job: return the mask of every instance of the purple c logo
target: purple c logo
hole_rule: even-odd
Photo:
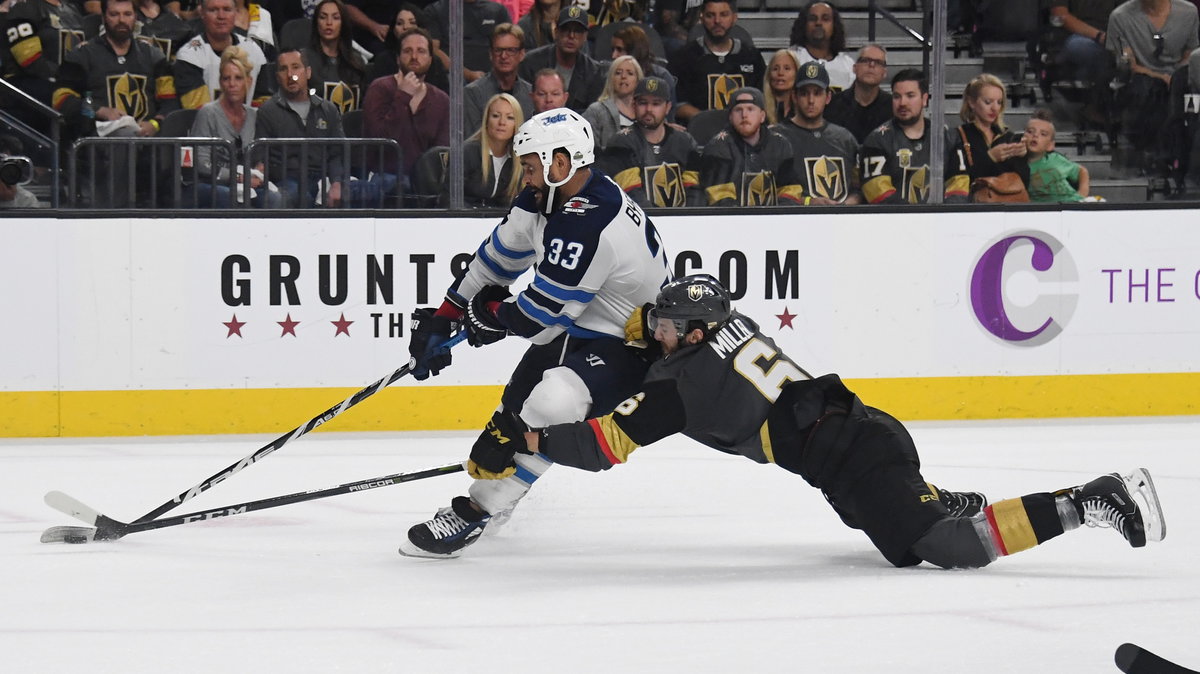
[[[1048,342],[1060,333],[1074,311],[1078,297],[1077,293],[1046,292],[1050,287],[1077,283],[1078,276],[1074,262],[1058,240],[1044,232],[1020,231],[1005,235],[987,248],[976,263],[970,282],[970,294],[973,311],[981,326],[990,334],[1004,343],[1019,346],[1037,346]]]

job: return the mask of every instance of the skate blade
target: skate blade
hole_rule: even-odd
[[[1147,541],[1163,541],[1166,532],[1164,515],[1158,495],[1148,470],[1144,468],[1137,468],[1129,474],[1122,477],[1131,495],[1137,503],[1142,516]]]
[[[398,549],[399,554],[406,557],[430,559],[453,559],[459,557],[462,552],[462,548],[452,553],[436,553],[425,550],[416,546],[406,539],[401,544]]]

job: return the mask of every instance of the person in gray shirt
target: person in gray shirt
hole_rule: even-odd
[[[518,69],[524,58],[524,30],[510,23],[498,24],[491,37],[490,57],[492,69],[482,77],[466,86],[464,90],[464,132],[467,137],[480,129],[486,104],[492,97],[500,93],[510,94],[521,104],[524,120],[535,114],[531,97],[532,89],[531,83],[518,76]]]

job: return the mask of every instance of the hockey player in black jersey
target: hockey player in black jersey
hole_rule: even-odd
[[[1082,485],[988,504],[983,495],[939,490],[924,480],[913,441],[901,423],[883,411],[867,406],[833,374],[814,378],[787,357],[753,320],[731,309],[728,291],[709,275],[680,278],[661,289],[655,304],[636,311],[627,327],[631,339],[648,340],[651,332],[663,355],[651,367],[640,393],[619,404],[613,413],[579,423],[556,425],[531,433],[518,422],[501,416],[497,435],[508,440],[489,455],[481,452],[471,458],[492,471],[511,463],[512,451],[536,452],[554,462],[596,472],[625,462],[637,448],[679,432],[709,447],[761,463],[773,463],[800,476],[821,491],[846,524],[862,530],[891,564],[905,567],[925,561],[945,568],[985,566],[1000,557],[1025,550],[1082,525],[1112,527],[1134,548],[1165,536],[1163,513],[1148,472],[1140,468],[1125,476],[1106,474]]]

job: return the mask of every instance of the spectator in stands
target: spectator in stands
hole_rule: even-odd
[[[531,94],[535,114],[566,106],[567,97],[566,88],[559,73],[552,68],[544,68],[535,74]]]
[[[831,89],[836,93],[848,88],[852,84],[855,74],[853,70],[854,60],[846,51],[846,30],[840,14],[830,3],[821,0],[814,0],[804,7],[793,24],[790,39],[790,47],[796,52],[799,62],[820,61],[830,74]]]
[[[276,68],[278,92],[260,107],[256,118],[255,139],[290,138],[344,138],[340,115],[335,105],[309,93],[310,68],[302,51],[293,49],[280,52]],[[284,147],[270,147],[265,176],[282,190],[286,205],[308,208],[317,205],[336,207],[342,203],[346,172],[340,146]],[[306,155],[307,163],[301,163]]]
[[[271,12],[265,7],[260,4],[249,2],[249,0],[237,0],[235,4],[235,13],[234,22],[235,30],[256,41],[267,56],[269,61],[273,61],[276,55],[274,29]]]
[[[645,19],[647,0],[596,0],[591,2],[589,10],[594,17],[593,26],[597,28],[605,26],[611,23],[628,22],[641,22]]]
[[[797,74],[800,68],[800,63],[797,59],[795,52],[789,49],[780,49],[774,53],[768,65],[766,78],[768,83],[764,90],[764,94],[767,105],[768,119],[772,125],[793,116],[792,103]]]
[[[801,184],[806,204],[819,205],[861,204],[856,168],[858,143],[849,130],[824,120],[824,112],[830,99],[829,75],[821,62],[811,61],[801,66],[794,89],[792,106],[795,112],[791,118],[771,127],[791,141],[794,154],[795,173]]]
[[[705,147],[702,155],[699,182],[709,206],[767,206],[806,203],[806,198],[795,172],[793,149],[787,138],[767,127],[765,101],[761,91],[750,86],[733,91],[728,100],[730,127],[717,134]]]
[[[554,42],[554,29],[562,4],[561,0],[536,0],[528,13],[518,21],[518,26],[523,30],[526,50],[532,50]]]
[[[873,131],[892,117],[892,104],[889,96],[881,90],[881,85],[887,75],[886,51],[882,47],[873,44],[860,48],[854,68],[855,79],[851,87],[835,94],[825,112],[826,119],[849,129],[860,143]]]
[[[68,0],[25,0],[11,6],[8,12],[0,14],[0,33],[7,51],[0,60],[0,73],[6,81],[47,105],[51,104],[54,82],[62,58],[84,41],[83,19],[75,3]],[[21,107],[13,106],[12,110],[21,111]]]
[[[386,35],[383,48],[375,54],[367,69],[367,84],[385,76],[395,75],[399,70],[399,37],[412,28],[423,28],[427,30],[425,15],[421,9],[410,3],[406,2],[401,4],[395,14],[392,28]],[[425,79],[426,83],[440,89],[444,92],[449,92],[448,72],[439,59],[434,58]]]
[[[492,0],[436,0],[425,9],[429,33],[433,36],[435,54],[449,72],[451,65],[447,50],[443,48],[449,37],[449,10],[451,2],[461,4],[463,24],[463,73],[465,82],[470,83],[483,76],[490,69],[489,54],[491,36],[496,26],[515,21],[504,6]]]
[[[1057,57],[1058,62],[1066,66],[1065,76],[1087,82],[1092,85],[1092,93],[1087,116],[1092,120],[1106,123],[1111,100],[1111,91],[1109,84],[1115,73],[1114,59],[1106,47],[1108,21],[1117,4],[1117,0],[1050,0],[1051,23],[1059,23],[1068,34]]]
[[[486,113],[482,124],[464,145],[464,196],[467,207],[507,208],[522,186],[522,175],[518,165],[518,159],[513,152],[513,137],[524,120],[520,105],[512,95],[499,92],[488,100],[485,107]]]
[[[522,119],[533,115],[532,84],[518,76],[518,69],[525,56],[523,30],[510,23],[497,25],[492,35],[490,52],[491,68],[487,74],[466,86],[463,97],[465,133],[469,134],[479,130],[483,121],[485,104],[499,93],[509,94],[521,103]]]
[[[313,15],[308,47],[305,55],[312,68],[311,85],[323,99],[334,104],[342,114],[362,108],[362,98],[366,84],[366,67],[362,57],[352,45],[350,25],[343,22],[346,7],[341,0],[320,0]]]
[[[32,208],[40,208],[44,206],[35,195],[20,184],[9,184],[0,179],[0,209],[11,208],[15,209]],[[0,139],[0,159],[8,157],[24,156],[23,146],[18,138],[8,135],[2,135]]]
[[[1168,94],[1171,77],[1177,68],[1186,63],[1192,52],[1200,46],[1200,22],[1196,7],[1186,0],[1128,0],[1115,9],[1110,16],[1105,45],[1118,59],[1118,70],[1130,74],[1129,83],[1119,91],[1116,103],[1121,115],[1124,133],[1128,136],[1137,155],[1134,159],[1147,169],[1155,169],[1158,139],[1168,110]]]
[[[605,82],[604,73],[600,64],[585,53],[584,48],[587,36],[589,17],[581,7],[573,6],[559,11],[554,43],[529,51],[519,69],[520,76],[530,82],[541,68],[555,68],[563,77],[568,99],[566,106],[581,114],[585,111],[587,107],[598,99]]]
[[[618,132],[602,156],[604,168],[633,200],[644,207],[675,207],[703,203],[696,194],[699,182],[697,144],[689,134],[666,123],[671,109],[670,83],[665,78],[649,76],[639,81],[634,96],[635,124]]]
[[[623,55],[629,55],[635,58],[646,76],[656,76],[673,83],[675,79],[668,69],[656,58],[652,50],[650,40],[642,27],[636,24],[630,24],[616,31],[611,38],[611,51],[610,58],[614,60]]]
[[[1055,151],[1055,127],[1049,112],[1045,110],[1037,110],[1028,122],[1023,139],[1027,147],[1026,159],[1029,165],[1030,180],[1028,190],[1031,202],[1040,203],[1071,202],[1080,201],[1089,195],[1090,181],[1087,169],[1071,161]]]
[[[418,28],[409,31],[400,38],[399,72],[395,75],[381,78],[371,83],[364,102],[364,129],[367,137],[388,138],[396,140],[400,146],[402,154],[400,181],[407,188],[413,166],[422,153],[434,146],[447,146],[449,142],[450,101],[446,93],[425,83],[424,79],[432,61],[432,37],[425,30]]]
[[[740,40],[731,37],[729,32],[737,21],[737,12],[731,0],[704,0],[701,11],[701,21],[704,27],[704,35],[681,48],[671,57],[671,71],[677,78],[679,105],[675,115],[685,122],[703,110],[726,108],[731,92],[742,87],[750,87],[761,90],[766,69],[761,55],[755,50],[743,45]]]
[[[219,72],[220,54],[231,45],[237,45],[245,49],[255,69],[251,80],[253,96],[252,104],[259,105],[269,97],[272,84],[269,76],[264,76],[263,69],[267,62],[264,51],[253,41],[233,32],[235,9],[233,0],[203,0],[201,8],[202,31],[191,39],[178,50],[174,67],[174,83],[182,107],[186,109],[197,109],[214,98],[219,89]]]
[[[923,116],[929,100],[927,79],[919,69],[904,69],[897,73],[891,80],[893,118],[867,136],[860,149],[859,158],[863,195],[869,203],[914,204],[927,202],[929,193],[929,134],[931,123]],[[969,180],[964,163],[959,159],[955,150],[958,144],[947,138],[944,166],[944,196],[946,203],[965,203],[968,197]]]
[[[196,178],[196,203],[201,207],[229,208],[235,203],[229,185],[230,176],[235,176],[237,186],[241,185],[244,160],[243,148],[254,142],[257,110],[248,104],[250,74],[253,68],[244,49],[232,45],[222,53],[220,68],[221,76],[221,94],[217,99],[202,106],[197,112],[189,133],[192,137],[225,139],[233,142],[235,150],[232,158],[217,152],[215,162],[213,147],[197,145],[195,158]],[[253,205],[279,209],[284,204],[281,193],[265,181],[261,163],[252,171],[251,188],[257,192],[252,201]],[[244,199],[239,196],[237,203],[245,203]],[[236,191],[240,196],[242,187],[236,187]]]
[[[1007,129],[1003,117],[1007,93],[1004,83],[993,75],[985,73],[972,79],[965,88],[959,117],[965,122],[958,129],[959,139],[964,159],[972,184],[977,178],[998,176],[1004,173],[1016,172],[1027,188],[1029,184],[1029,165],[1025,158],[1027,147],[1021,136]]]
[[[633,95],[638,83],[643,77],[643,72],[640,66],[632,56],[621,56],[612,62],[605,86],[597,102],[591,104],[584,113],[584,117],[592,126],[597,151],[602,151],[617,132],[633,124],[635,117]]]
[[[85,43],[67,55],[58,71],[57,88],[54,94],[54,106],[76,130],[78,136],[103,135],[148,137],[156,134],[163,118],[176,104],[171,68],[162,50],[134,38],[136,16],[132,0],[105,0],[102,4],[103,33]],[[94,120],[82,115],[83,96],[92,95]]]
[[[348,0],[345,7],[344,19],[351,27],[351,38],[371,54],[377,54],[385,48],[388,35],[401,6],[394,0]],[[313,13],[306,7],[314,0],[302,0],[301,4],[305,6],[305,15],[312,19]]]
[[[192,25],[155,0],[138,0],[135,4],[135,9],[139,38],[152,40],[167,57],[169,62],[173,62],[177,51],[194,33]]]

